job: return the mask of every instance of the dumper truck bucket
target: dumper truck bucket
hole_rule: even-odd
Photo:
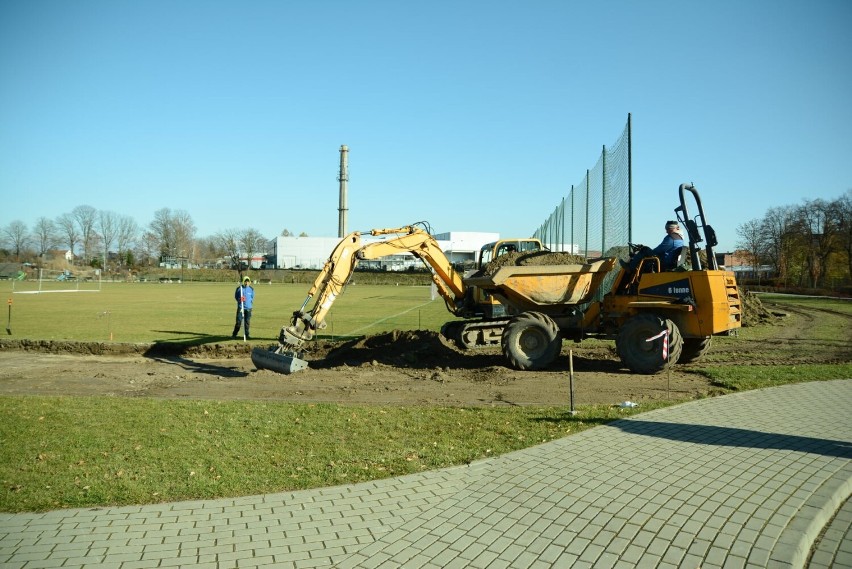
[[[252,362],[259,369],[265,369],[284,374],[290,374],[304,369],[308,367],[308,362],[301,358],[299,352],[285,350],[283,345],[279,345],[268,348],[263,348],[257,347],[252,350],[251,355]]]

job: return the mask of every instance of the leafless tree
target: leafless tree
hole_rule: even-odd
[[[60,215],[57,219],[56,223],[59,232],[64,240],[64,244],[68,245],[71,255],[75,256],[75,248],[80,240],[80,234],[75,220],[73,215],[67,213]]]
[[[160,238],[151,231],[144,231],[139,239],[136,243],[136,255],[138,262],[151,266],[152,262],[160,257]]]
[[[59,239],[55,223],[51,220],[45,217],[41,217],[37,219],[33,232],[33,236],[36,242],[37,252],[40,260],[49,251],[57,246]]]
[[[96,235],[95,226],[97,215],[97,211],[94,207],[87,205],[82,205],[72,209],[72,215],[76,222],[79,230],[83,247],[83,256],[87,265],[91,262],[93,249],[94,239]]]
[[[170,257],[175,258],[192,256],[194,248],[195,226],[190,216],[186,211],[180,210],[173,211],[168,208],[164,208],[155,212],[154,220],[149,224],[150,232],[159,244],[159,253],[161,257]]]
[[[178,256],[190,260],[194,260],[195,256],[195,238],[196,228],[189,213],[183,210],[176,210],[173,215],[175,243]]]
[[[845,252],[846,258],[846,278],[852,277],[852,189],[850,189],[839,199],[837,205],[839,220],[839,232],[841,244],[841,249]]]
[[[137,223],[132,217],[126,216],[121,216],[118,220],[117,226],[116,241],[117,252],[120,259],[120,263],[122,263],[130,250],[131,245],[137,237],[139,230]]]
[[[796,209],[796,229],[803,238],[802,244],[805,253],[804,260],[810,286],[816,287],[822,285],[830,257],[840,250],[840,224],[838,210],[834,202],[828,202],[822,199],[806,200],[804,204]]]
[[[97,226],[103,247],[103,269],[106,270],[109,250],[116,238],[118,231],[119,219],[117,214],[111,211],[106,211],[102,210],[98,212],[97,221]]]
[[[26,224],[19,220],[15,220],[2,228],[2,235],[3,239],[9,246],[14,255],[16,260],[20,261],[22,252],[28,247],[30,240],[30,236]]]
[[[247,229],[240,232],[238,243],[241,252],[246,255],[247,259],[248,270],[251,270],[251,261],[256,253],[266,252],[267,248],[267,240],[255,229]]]
[[[759,268],[762,263],[767,241],[764,236],[762,228],[762,222],[759,220],[751,220],[737,226],[736,231],[738,239],[736,247],[746,253],[751,263],[754,274],[758,275]]]
[[[795,212],[792,206],[770,208],[766,213],[763,219],[763,232],[767,242],[766,255],[768,260],[774,265],[777,275],[784,283],[787,279],[790,271],[790,264],[793,258],[795,243],[798,238],[795,227]]]
[[[223,257],[227,257],[231,259],[231,268],[240,270],[239,251],[239,238],[240,232],[235,229],[228,229],[219,232],[213,237],[213,241],[216,248]]]

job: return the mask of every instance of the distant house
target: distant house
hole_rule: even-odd
[[[762,265],[754,266],[750,255],[745,251],[739,250],[737,251],[722,254],[721,264],[727,269],[735,273],[737,279],[756,279],[771,278],[775,276],[774,266],[770,265]],[[717,254],[717,261],[719,256]]]

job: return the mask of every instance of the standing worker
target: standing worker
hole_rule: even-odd
[[[251,280],[249,276],[245,276],[235,292],[235,298],[237,305],[235,326],[232,335],[232,339],[236,339],[242,323],[244,320],[244,340],[250,340],[250,322],[253,304],[254,294],[254,290],[251,284]]]

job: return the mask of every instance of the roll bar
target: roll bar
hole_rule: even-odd
[[[700,249],[699,244],[706,240],[707,268],[711,270],[718,270],[718,265],[713,248],[718,244],[715,232],[711,226],[706,223],[705,215],[700,197],[694,185],[688,183],[684,183],[679,186],[680,205],[674,211],[680,223],[686,228],[689,241],[690,259],[693,270],[703,270],[702,264],[698,253]],[[686,192],[690,192],[693,196],[698,212],[695,218],[691,218],[686,203]]]

